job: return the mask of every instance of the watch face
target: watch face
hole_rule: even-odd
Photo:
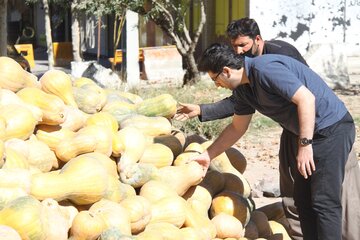
[[[311,144],[312,144],[312,139],[302,138],[300,140],[300,144],[304,146]]]

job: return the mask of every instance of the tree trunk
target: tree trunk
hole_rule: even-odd
[[[7,0],[0,0],[0,56],[7,56]]]
[[[52,43],[52,38],[51,29],[50,18],[49,5],[48,0],[42,0],[45,13],[45,23],[46,41],[47,45],[48,61],[48,65],[49,69],[53,69],[54,65],[54,57]]]
[[[194,54],[192,53],[188,53],[185,55],[183,55],[184,66],[186,70],[183,81],[183,85],[191,84],[190,85],[197,83],[201,78],[200,72],[198,70],[194,56]]]
[[[76,4],[78,4],[78,0],[75,0],[71,5],[71,10],[72,24],[71,28],[72,34],[72,44],[73,58],[75,62],[81,62],[82,60],[81,54],[80,51],[80,34],[79,19],[79,15],[77,11],[75,9]]]

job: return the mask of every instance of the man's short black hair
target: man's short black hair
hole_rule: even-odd
[[[232,21],[227,27],[226,31],[227,35],[230,39],[235,39],[239,36],[248,36],[253,39],[258,35],[261,35],[260,30],[256,21],[247,17]]]
[[[199,61],[198,67],[199,71],[207,72],[210,71],[214,73],[218,73],[222,72],[223,67],[227,66],[233,69],[241,69],[243,66],[244,57],[236,53],[229,45],[217,43],[214,43],[207,48],[203,53]]]

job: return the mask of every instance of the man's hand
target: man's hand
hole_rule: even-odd
[[[315,164],[313,158],[313,152],[312,145],[309,145],[305,146],[299,146],[298,154],[297,159],[297,167],[301,175],[306,179],[309,177],[307,176],[311,176],[313,171],[315,171]]]
[[[174,116],[173,118],[176,120],[181,121],[185,121],[191,118],[199,116],[201,113],[200,106],[196,104],[191,104],[179,103],[180,106],[178,107],[177,112]]]
[[[195,161],[199,163],[202,166],[203,170],[203,177],[205,177],[207,171],[210,165],[210,158],[207,150],[201,154],[190,158],[189,161]]]

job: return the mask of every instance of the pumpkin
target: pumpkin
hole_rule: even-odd
[[[136,195],[136,192],[134,188],[128,184],[123,183],[119,181],[118,177],[110,176],[109,175],[108,182],[108,187],[104,195],[103,196],[104,199],[110,200],[114,202],[119,203],[128,197]]]
[[[10,104],[14,104],[21,105],[27,108],[33,113],[34,117],[37,121],[41,121],[43,116],[43,112],[42,111],[39,107],[26,103],[19,97],[13,92],[9,90],[5,89],[1,89],[0,92],[0,106],[4,106]]]
[[[35,135],[38,140],[43,142],[48,145],[49,148],[53,151],[55,151],[57,146],[61,143],[59,142],[67,141],[64,139],[68,138],[70,139],[74,137],[75,133],[75,132],[69,129],[65,128],[61,128],[60,126],[55,126],[47,125],[39,124],[41,125],[37,125]]]
[[[108,185],[108,173],[106,168],[97,160],[91,157],[85,156],[80,156],[72,159],[64,165],[58,174],[53,174],[52,172],[35,174],[31,176],[31,187],[30,194],[40,200],[48,198],[52,198],[58,201],[68,199],[79,205],[84,205],[93,203],[100,200],[106,192]]]
[[[40,85],[37,80],[36,76],[26,71],[13,59],[9,57],[4,56],[0,56],[0,87],[6,89],[8,89],[14,92],[16,92],[26,87],[40,87]]]
[[[99,126],[94,125],[85,127],[76,132],[72,138],[66,138],[68,140],[60,142],[55,151],[57,157],[62,161],[66,162],[75,157],[83,153],[96,152],[102,153],[108,156],[110,156],[112,152],[112,133],[106,128]]]
[[[151,217],[151,204],[149,200],[142,196],[136,195],[135,196],[131,196],[121,201],[121,206],[123,206],[128,212],[130,217],[131,227],[131,233],[133,234],[137,234],[144,230],[146,226],[150,221]]]
[[[217,194],[221,192],[224,188],[225,184],[225,179],[223,174],[215,170],[208,170],[203,180],[199,185],[204,187],[210,194],[213,197]]]
[[[234,167],[237,170],[241,173],[244,173],[247,165],[246,159],[242,153],[237,149],[233,147],[230,148],[225,151],[225,152],[230,162]]]
[[[173,153],[170,148],[165,145],[158,143],[154,143],[145,147],[144,153],[143,154],[139,160],[140,163],[146,163],[151,164],[158,168],[169,166],[171,165],[174,159],[174,157]]]
[[[251,193],[251,189],[250,185],[243,175],[235,168],[233,166],[227,156],[225,152],[223,152],[218,156],[213,159],[212,160],[210,164],[210,169],[216,170],[223,173],[225,172],[234,174],[235,175],[242,181],[243,189],[243,194],[242,194],[245,198],[249,197]],[[204,150],[208,148],[212,143],[212,141],[208,141],[203,143],[202,144]]]
[[[158,236],[162,238],[163,239],[182,240],[185,238],[181,235],[181,233],[180,229],[173,225],[173,224],[165,222],[160,222],[158,223],[150,223],[150,224],[146,226],[146,228],[144,232],[156,232]],[[159,239],[157,238],[149,238],[152,239]]]
[[[171,134],[172,135],[167,135],[155,136],[153,139],[153,143],[163,144],[164,145],[169,148],[172,152],[173,158],[175,158],[183,152],[183,147],[181,143],[178,138]],[[172,162],[174,159],[171,160],[171,161]]]
[[[118,91],[118,95],[122,96],[129,99],[130,100],[135,104],[137,104],[143,101],[143,99],[138,95],[133,93],[121,91]]]
[[[52,168],[53,166],[57,166],[58,164],[57,159],[54,152],[43,142],[36,139],[36,137],[33,137],[28,140],[25,141],[28,146],[29,152],[27,159],[30,166],[34,167],[38,169],[43,172],[49,172]]]
[[[250,209],[248,205],[247,200],[240,195],[236,193],[227,191],[223,191],[217,195],[213,198],[211,207],[210,208],[210,217],[212,218],[221,213],[225,213],[235,217],[240,220],[244,227],[249,222],[250,218]]]
[[[291,240],[291,238],[288,234],[284,226],[277,222],[272,220],[268,221],[271,231],[271,232],[273,235],[277,234],[281,234],[283,240]]]
[[[216,237],[224,239],[225,238],[237,238],[245,236],[244,235],[244,231],[242,223],[236,218],[233,216],[225,213],[221,213],[212,218],[211,220],[214,225],[215,225],[217,234],[216,233]]]
[[[212,196],[211,195],[207,189],[199,185],[197,185],[189,188],[189,189],[182,197],[187,200],[188,204],[196,211],[200,214],[206,216],[208,215],[208,211],[211,205],[212,200]]]
[[[121,123],[121,122],[130,116],[136,114],[136,106],[132,103],[130,103],[122,101],[114,101],[106,103],[102,110],[102,112],[106,112],[111,114],[117,121],[119,126]]]
[[[15,169],[0,169],[0,188],[19,188],[23,189],[26,193],[30,193],[31,177],[31,173],[29,170],[25,169],[17,168],[13,168]]]
[[[149,224],[154,223],[170,223],[179,228],[184,224],[186,217],[186,201],[182,198],[178,196],[169,196],[162,198],[156,202],[151,205],[151,219]]]
[[[13,240],[21,240],[21,238],[17,231],[10,227],[5,225],[0,225],[0,239]]]
[[[45,72],[40,79],[41,87],[44,92],[53,94],[57,96],[63,100],[66,105],[72,106],[77,108],[77,105],[75,101],[72,89],[72,82],[70,76],[64,72],[60,70],[58,70],[53,69]]]
[[[13,138],[18,138],[24,140],[29,138],[32,133],[33,133],[38,122],[30,110],[22,105],[12,104],[8,104],[10,105],[0,106],[0,127],[2,132],[1,136],[3,141]]]
[[[133,164],[139,161],[145,150],[146,144],[146,140],[144,135],[139,129],[132,127],[127,127],[122,129],[121,129],[115,134],[113,144],[113,155],[117,156],[121,155],[120,159],[118,163],[118,168],[120,172],[125,166]]]
[[[66,118],[64,122],[58,125],[62,127],[60,128],[65,128],[75,132],[85,126],[85,123],[88,117],[88,115],[79,109],[75,107],[66,105],[64,109],[65,109]]]
[[[1,187],[0,190],[0,210],[3,209],[6,204],[19,197],[28,195],[22,188],[16,187]]]
[[[244,236],[248,238],[249,239],[257,239],[259,236],[257,226],[254,222],[250,220],[245,227],[245,232]]]
[[[16,168],[23,169],[29,169],[28,154],[26,154],[26,156],[22,153],[21,152],[10,147],[7,147],[5,151],[5,160],[2,169],[12,169]]]
[[[160,116],[168,118],[170,118],[175,115],[175,114],[177,110],[177,102],[173,97],[172,95],[168,94],[162,94],[155,97],[147,99],[137,104],[136,105],[136,110],[138,114],[147,116],[151,117]]]
[[[198,143],[192,143],[186,147],[184,151],[184,152],[179,155],[178,155],[174,161],[174,165],[176,166],[185,164],[189,162],[190,158],[201,154],[203,151],[203,150],[202,146]]]
[[[80,211],[75,217],[71,226],[70,231],[71,240],[85,240],[83,239],[92,240],[96,240],[100,235],[106,228],[106,224],[103,218],[98,215],[93,213],[89,211]]]
[[[181,234],[184,240],[185,239],[198,240],[202,240],[201,234],[200,234],[198,230],[192,227],[184,227],[180,229]]]
[[[134,104],[134,102],[128,98],[119,94],[121,93],[117,90],[107,88],[105,89],[107,96],[107,103],[119,101],[121,102],[125,102],[129,103]]]
[[[141,115],[132,115],[125,119],[120,123],[120,128],[130,127],[128,126],[134,127],[138,129],[146,135],[152,136],[167,135],[171,134],[171,123],[167,118],[159,116],[160,117],[148,117]]]
[[[92,79],[84,77],[80,77],[80,78],[75,79],[72,83],[73,86],[76,87],[80,87],[86,84],[92,84],[97,85]]]
[[[55,95],[46,93],[40,89],[34,88],[25,88],[16,93],[24,102],[34,105],[38,107],[42,110],[43,114],[41,123],[51,125],[56,125],[60,124],[64,122],[66,118],[65,105],[63,101],[59,97]]]
[[[1,136],[0,139],[0,168],[2,168],[4,163],[4,151],[5,153],[4,141],[1,140]]]
[[[278,220],[284,217],[285,215],[283,205],[281,201],[277,202],[273,202],[275,203],[265,205],[257,209],[257,210],[262,211],[266,215],[269,220]]]
[[[42,212],[41,203],[32,196],[22,196],[6,204],[4,208],[0,212],[0,225],[5,225],[9,226],[18,232],[22,239],[37,240],[46,240],[46,233],[42,219]]]
[[[251,215],[250,220],[255,223],[256,226],[258,231],[258,236],[266,239],[272,235],[272,233],[268,220],[267,216],[262,212],[258,210],[255,210],[251,212]]]
[[[103,199],[101,199],[101,200],[95,203],[90,207],[89,212],[94,214],[102,218],[103,219],[106,226],[106,230],[108,228],[115,227],[119,229],[123,234],[127,235],[131,235],[131,222],[129,214],[127,210],[121,204],[113,202],[109,200]]]
[[[46,199],[41,202],[42,208],[42,217],[45,218],[43,222],[45,223],[46,239],[49,240],[67,240],[68,238],[68,232],[71,226],[71,224],[69,227],[69,221],[68,216],[65,215],[56,201],[52,199]]]
[[[109,113],[105,112],[98,112],[100,113],[95,113],[88,117],[86,121],[85,126],[97,125],[106,127],[108,128],[114,133],[118,132],[119,125],[115,117]]]
[[[215,226],[207,216],[200,214],[196,211],[188,204],[186,204],[186,216],[184,226],[187,227],[191,227],[197,230],[197,231],[201,237],[201,239],[211,239],[215,238],[216,234],[216,228]]]
[[[146,163],[133,163],[135,164],[130,164],[121,169],[120,174],[120,178],[123,183],[128,184],[135,188],[138,188],[142,186],[147,182],[153,179],[156,179],[158,174],[158,170],[154,165]]]
[[[115,227],[111,227],[103,231],[99,237],[98,240],[129,240],[134,239],[133,237],[122,234],[121,230]]]
[[[169,185],[167,183],[157,180],[150,180],[141,187],[140,190],[139,195],[144,197],[152,203],[156,203],[157,202],[161,199],[168,196],[178,196],[177,192]]]
[[[94,84],[85,84],[80,87],[73,87],[73,92],[76,104],[78,105],[78,108],[86,113],[92,114],[98,112],[100,112],[106,103],[106,95],[105,90],[98,86]]]
[[[203,178],[203,169],[201,165],[194,161],[190,162],[190,163],[178,166],[169,166],[158,169],[157,178],[162,181],[168,184],[181,196],[192,186],[199,184]]]

